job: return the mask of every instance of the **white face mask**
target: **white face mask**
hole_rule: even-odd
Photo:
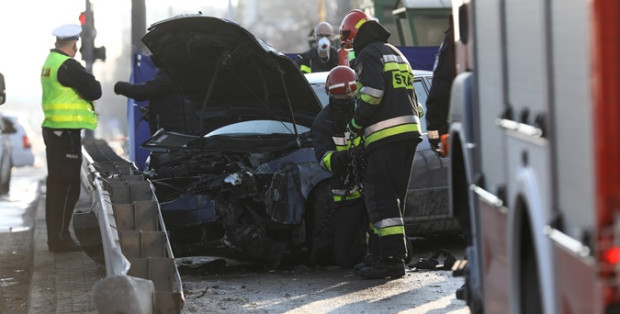
[[[326,53],[328,56],[331,45],[331,43],[329,39],[325,37],[321,37],[323,38],[320,38],[317,44],[317,48],[319,53]]]

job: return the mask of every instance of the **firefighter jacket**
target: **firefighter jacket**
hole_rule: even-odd
[[[354,65],[358,81],[357,107],[351,124],[358,128],[362,128],[367,150],[371,150],[385,143],[421,137],[417,98],[413,86],[413,71],[408,61],[397,48],[387,43],[387,39],[390,34],[385,28],[375,21],[368,21],[361,26],[354,41],[354,48],[356,60]]]
[[[338,56],[337,51],[334,47],[330,47],[330,54],[329,59],[323,60],[319,55],[316,47],[314,47],[309,50],[298,56],[297,62],[300,68],[303,73],[308,73],[328,71],[337,66],[338,66]]]
[[[352,112],[344,113],[337,110],[328,104],[317,116],[314,120],[311,129],[315,155],[322,168],[332,173],[330,181],[330,188],[334,197],[334,201],[340,201],[358,198],[362,195],[357,191],[344,183],[349,173],[350,156],[349,151],[351,144],[348,132],[346,132],[346,124],[352,117]],[[360,138],[358,137],[354,142],[359,145]]]
[[[97,125],[97,118],[91,101],[97,99],[101,96],[101,88],[100,83],[77,62],[67,55],[57,50],[52,50],[43,64],[41,75],[42,93],[42,105],[44,113],[44,120],[42,126],[55,129],[95,129]]]

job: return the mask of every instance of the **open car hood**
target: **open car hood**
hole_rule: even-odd
[[[193,109],[195,122],[203,117],[198,134],[204,134],[218,127],[240,121],[267,119],[298,123],[309,127],[321,108],[319,101],[294,61],[261,41],[241,26],[229,20],[199,15],[191,15],[172,18],[153,24],[142,40],[161,65],[163,69],[169,73]]]

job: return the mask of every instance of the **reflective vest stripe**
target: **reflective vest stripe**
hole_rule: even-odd
[[[406,124],[389,128],[376,132],[371,135],[366,137],[366,146],[367,146],[374,142],[382,139],[391,136],[404,133],[420,133],[418,124]]]
[[[349,200],[356,199],[361,197],[361,193],[358,191],[354,191],[350,194],[345,196],[346,195],[338,195],[334,194],[333,197],[334,202],[337,202]]]
[[[372,105],[376,105],[380,104],[384,94],[384,91],[366,86],[361,88],[359,93],[358,94],[358,98],[367,103]]]
[[[399,217],[396,217],[392,218],[387,218],[374,223],[374,227],[378,229],[395,226],[404,226],[404,222],[403,218]]]
[[[95,118],[76,115],[53,115],[46,119],[47,121],[52,122],[80,122],[93,123],[97,123],[97,119]]]
[[[375,223],[373,227],[375,228],[378,235],[380,237],[391,235],[401,234],[405,234],[404,223],[403,219],[400,217],[393,218],[389,218],[381,220]]]
[[[384,66],[384,72],[393,71],[412,72],[413,72],[409,64],[399,63],[391,62],[389,63],[385,63]]]
[[[303,65],[300,66],[300,70],[305,73],[312,73],[312,71],[310,67],[306,65],[301,64]]]
[[[376,132],[393,126],[412,123],[419,124],[421,123],[418,117],[414,115],[409,115],[405,116],[401,116],[381,121],[371,125],[365,128],[365,136],[368,136]]]
[[[402,57],[398,55],[391,54],[389,55],[383,55],[382,58],[383,62],[386,63],[392,62],[401,63],[408,63],[407,59]]]
[[[320,166],[330,172],[332,172],[331,163],[331,155],[332,155],[334,151],[329,151],[324,154],[322,160],[321,158]]]
[[[394,227],[389,227],[378,229],[378,236],[381,237],[392,235],[404,235],[405,231],[404,226],[392,226]]]

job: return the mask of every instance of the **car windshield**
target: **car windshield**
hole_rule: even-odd
[[[320,101],[322,106],[325,107],[329,102],[329,98],[326,92],[325,91],[325,84],[324,82],[322,83],[311,83],[311,86]]]
[[[232,136],[245,135],[258,135],[281,134],[295,134],[293,125],[292,123],[272,120],[254,120],[250,121],[245,121],[232,124],[216,129],[204,136],[209,137],[219,135],[228,135]],[[297,125],[297,133],[305,133],[310,131],[309,128],[301,125]]]

